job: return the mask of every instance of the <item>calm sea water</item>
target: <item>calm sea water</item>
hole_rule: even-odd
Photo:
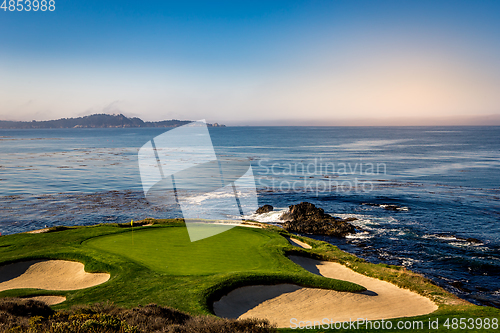
[[[312,202],[332,215],[358,218],[354,222],[362,231],[344,240],[319,237],[372,262],[403,265],[428,277],[448,290],[475,303],[500,307],[500,127],[269,127],[229,127],[209,129],[217,155],[251,158],[258,189],[259,204],[272,204],[278,212],[302,201]],[[176,207],[150,205],[143,196],[137,159],[138,148],[167,129],[61,129],[39,130],[0,130],[0,232],[4,235],[56,225],[87,225],[105,222],[122,222],[149,217],[163,218],[182,216]],[[272,222],[278,214],[261,217]],[[396,205],[393,211],[388,205]]]

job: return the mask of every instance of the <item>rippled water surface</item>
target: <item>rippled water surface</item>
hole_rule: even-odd
[[[302,201],[310,201],[336,216],[358,218],[354,222],[362,231],[343,240],[317,236],[370,261],[403,265],[428,277],[447,289],[475,303],[500,306],[500,127],[394,127],[382,128],[346,127],[228,127],[209,129],[217,155],[250,158],[256,179],[260,204],[271,204],[279,211]],[[143,196],[136,153],[143,144],[167,129],[86,129],[0,130],[0,232],[4,235],[55,225],[87,225],[110,222],[122,222],[149,217],[181,217],[178,207],[151,205]],[[269,223],[276,219],[277,213],[268,217]],[[207,195],[199,200],[211,199]]]

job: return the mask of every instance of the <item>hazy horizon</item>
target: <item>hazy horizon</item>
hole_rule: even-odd
[[[9,32],[0,36],[0,119],[24,121],[77,117],[98,113],[120,113],[150,121],[169,119],[199,119],[231,125],[376,125],[500,125],[500,42],[498,38],[500,2],[442,1],[399,2],[395,1],[340,1],[212,2],[188,1],[180,3],[155,1],[139,4],[129,1],[89,1],[82,2],[56,2],[55,12],[2,12],[1,30]]]
[[[403,127],[420,126],[433,126],[437,127],[450,126],[500,126],[500,115],[488,115],[490,116],[467,117],[417,118],[400,118],[396,117],[391,119],[372,119],[374,118],[358,119],[318,120],[316,119],[292,120],[276,120],[272,121],[266,120],[257,120],[241,124],[235,123],[225,123],[215,120],[208,123],[217,123],[229,126],[329,126],[333,127],[352,126],[368,127],[387,126],[399,126]],[[24,121],[29,122],[34,121],[58,120],[56,119],[10,120],[0,119],[0,121]],[[147,121],[158,121],[171,120],[173,119],[153,119]],[[195,121],[200,119],[183,119],[176,120],[188,120]],[[135,116],[123,114],[130,118]],[[72,117],[64,117],[67,118],[74,118]]]

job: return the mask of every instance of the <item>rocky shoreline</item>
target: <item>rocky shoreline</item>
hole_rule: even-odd
[[[349,222],[357,219],[356,218],[342,219],[326,214],[322,208],[319,208],[308,202],[303,202],[299,204],[289,206],[289,210],[279,218],[284,222],[280,225],[286,230],[290,232],[304,234],[324,235],[341,238],[356,232],[356,228]],[[269,205],[264,205],[257,210],[256,214],[261,214],[273,211],[273,207]]]

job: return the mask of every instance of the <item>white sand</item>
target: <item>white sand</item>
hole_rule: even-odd
[[[29,288],[52,290],[74,290],[87,288],[109,281],[110,275],[106,273],[89,273],[85,272],[83,264],[78,262],[58,260],[33,260],[29,261],[21,262],[0,266],[0,291],[12,289]]]
[[[294,238],[287,238],[290,243],[295,246],[307,249],[311,249],[312,248],[311,245],[310,245],[299,240]]]
[[[368,291],[361,293],[353,293],[302,287],[286,284],[265,286],[261,285],[238,288],[214,303],[214,311],[217,316],[228,318],[256,318],[267,319],[279,327],[292,327],[290,320],[295,317],[299,321],[320,321],[326,318],[335,321],[347,321],[362,318],[370,320],[374,320],[423,315],[437,310],[437,305],[430,300],[413,292],[398,287],[390,283],[359,274],[340,264],[331,262],[320,261],[302,257],[290,256],[291,260],[313,273],[332,278],[353,282],[366,287]]]
[[[61,303],[65,301],[66,299],[66,297],[62,296],[37,296],[33,297],[23,298],[23,300],[34,300],[43,302],[47,304],[48,305],[53,305]]]
[[[30,234],[35,234],[44,233],[49,231],[49,228],[43,228],[45,229],[41,229],[30,231],[26,232]]]

